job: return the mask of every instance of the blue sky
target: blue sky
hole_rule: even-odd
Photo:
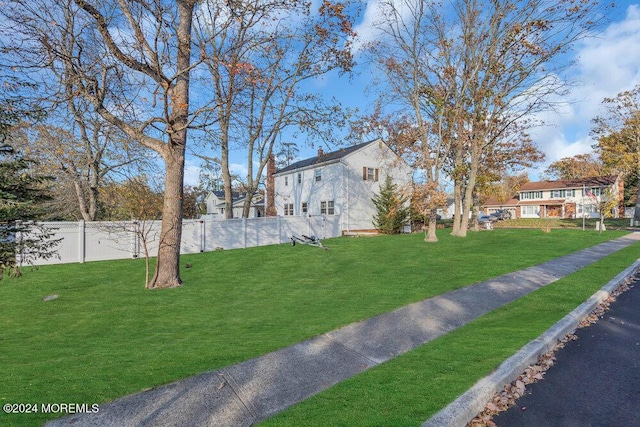
[[[547,161],[536,169],[529,170],[530,179],[535,180],[548,164],[561,158],[591,152],[591,146],[594,142],[590,137],[591,119],[598,115],[603,98],[616,96],[619,92],[631,89],[640,82],[640,2],[636,0],[615,1],[615,7],[608,17],[609,21],[595,37],[587,39],[575,47],[573,52],[576,62],[570,73],[579,83],[558,112],[550,112],[541,117],[547,125],[533,130],[532,135],[539,148],[546,153]],[[374,103],[374,99],[366,95],[366,88],[372,77],[365,68],[358,68],[358,74],[351,80],[332,75],[316,82],[318,89],[328,96],[335,96],[345,106],[365,110]],[[198,179],[199,161],[190,158],[187,162],[185,180],[187,184],[195,185]],[[367,18],[372,15],[376,1],[370,1],[355,29],[359,34],[367,33]],[[303,139],[297,139],[300,159],[315,156],[317,148],[310,148]],[[232,170],[242,176],[247,172],[241,157],[232,157]]]

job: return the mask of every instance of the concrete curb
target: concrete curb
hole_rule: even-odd
[[[576,329],[580,321],[587,316],[617,288],[640,268],[640,259],[615,277],[587,300],[536,339],[530,342],[511,357],[503,362],[493,373],[482,379],[457,399],[424,423],[422,427],[453,427],[464,426],[482,411],[487,402],[491,400],[494,394],[513,381],[529,366],[535,363],[539,356],[547,352],[555,346],[558,341]]]

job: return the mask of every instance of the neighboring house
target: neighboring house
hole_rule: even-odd
[[[205,199],[206,209],[207,214],[202,216],[203,219],[226,219],[225,210],[226,208],[224,191],[213,191],[208,194]],[[264,199],[262,194],[259,193],[254,195],[249,214],[249,218],[265,216],[264,211]],[[233,192],[232,194],[233,218],[241,218],[244,204],[247,194],[245,193]]]
[[[446,202],[446,206],[443,208],[438,208],[436,211],[437,215],[439,215],[441,219],[452,219],[455,211],[455,202],[453,198],[449,197]]]
[[[412,169],[380,139],[367,142],[328,153],[319,148],[318,156],[297,162],[277,171],[273,175],[273,201],[274,213],[280,216],[314,216],[319,215],[340,216],[341,230],[346,231],[361,231],[375,229],[372,220],[377,211],[371,199],[380,192],[380,187],[389,175],[399,189],[407,186],[411,183]]]
[[[601,196],[607,189],[611,189],[613,195],[618,201],[618,207],[614,209],[614,217],[624,217],[624,206],[623,202],[624,192],[624,183],[620,176],[605,176],[566,180],[531,182],[524,184],[513,198],[503,201],[492,198],[483,203],[482,209],[488,215],[499,209],[506,209],[510,211],[513,218],[598,218],[597,205],[601,200]]]

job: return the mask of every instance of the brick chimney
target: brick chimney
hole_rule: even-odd
[[[318,150],[318,161],[322,161],[324,152],[323,151],[322,147],[319,147]]]
[[[274,175],[276,170],[275,159],[274,153],[269,156],[267,166],[266,189],[266,216],[277,216],[277,211],[275,205],[275,179]]]

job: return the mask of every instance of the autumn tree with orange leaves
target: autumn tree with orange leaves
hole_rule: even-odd
[[[638,184],[634,214],[634,220],[640,221],[640,84],[633,89],[619,93],[616,97],[603,99],[603,105],[606,111],[603,115],[596,117],[593,121],[593,128],[592,133],[597,139],[597,143],[593,146],[600,155],[604,165],[613,171],[622,173],[627,177],[627,181],[634,181]]]
[[[604,173],[604,166],[600,160],[590,153],[586,153],[560,159],[550,164],[544,171],[544,176],[550,179],[562,180],[584,178],[599,176]]]

